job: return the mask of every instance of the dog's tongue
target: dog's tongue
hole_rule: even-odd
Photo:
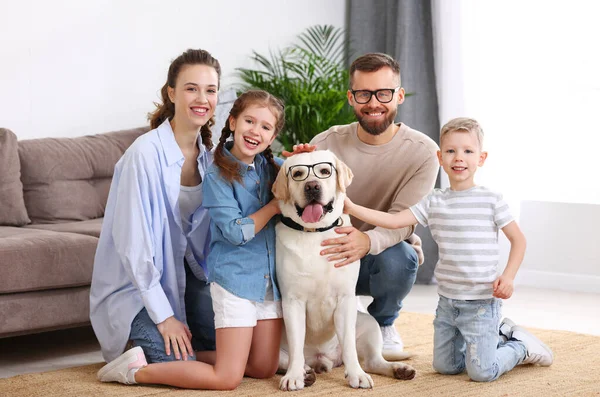
[[[306,207],[305,208],[302,214],[302,220],[307,223],[313,223],[318,222],[323,214],[323,205],[316,203],[315,204],[311,204]]]

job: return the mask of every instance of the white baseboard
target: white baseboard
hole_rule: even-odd
[[[553,289],[571,292],[592,293],[600,293],[600,276],[563,273],[551,272],[547,272],[532,270],[520,269],[514,284],[520,285],[541,288]]]

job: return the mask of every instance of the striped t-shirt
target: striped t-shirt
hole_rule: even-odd
[[[439,294],[447,298],[465,300],[488,299],[492,297],[493,289],[492,285],[496,278],[499,252],[498,243],[498,231],[514,220],[507,205],[500,194],[478,185],[470,189],[462,191],[454,191],[450,189],[435,189],[418,203],[410,208],[420,224],[429,227],[439,250],[439,259],[434,273],[437,280]]]

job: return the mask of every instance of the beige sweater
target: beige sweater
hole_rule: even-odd
[[[328,149],[335,153],[353,172],[354,178],[347,191],[348,197],[354,202],[363,206],[386,212],[395,213],[405,209],[415,204],[433,189],[439,169],[439,165],[436,155],[438,147],[434,141],[422,133],[400,123],[400,128],[392,140],[386,144],[375,146],[366,144],[359,140],[357,133],[358,122],[347,125],[334,126],[314,137],[310,143],[316,145],[318,149]],[[369,253],[375,255],[409,237],[414,232],[414,227],[392,230],[372,226],[353,218],[352,223],[358,229],[367,233],[372,241]]]

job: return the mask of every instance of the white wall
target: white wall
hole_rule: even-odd
[[[262,53],[288,45],[298,33],[315,24],[328,24],[345,27],[345,0],[313,0],[291,1],[265,0],[220,0],[216,1],[184,0],[163,1],[155,0],[57,0],[53,1],[33,0],[10,1],[0,0],[1,23],[0,28],[0,126],[13,130],[20,139],[43,137],[78,136],[146,125],[146,114],[153,109],[153,102],[159,100],[159,91],[165,81],[170,61],[188,48],[202,48],[211,52],[220,62],[223,70],[222,88],[235,83],[234,68],[254,66],[249,59],[252,49]]]
[[[592,245],[600,241],[597,226],[600,222],[600,186],[597,163],[600,139],[598,112],[600,108],[600,53],[598,49],[600,3],[581,0],[568,2],[525,0],[510,0],[499,2],[452,1],[434,0],[436,35],[436,70],[439,81],[440,114],[442,124],[456,116],[469,116],[480,120],[486,134],[484,145],[489,154],[486,165],[478,171],[478,182],[503,192],[518,218],[526,223],[529,243],[528,251],[520,273],[530,275],[516,280],[530,285],[600,292],[600,258]],[[503,257],[507,257],[508,243],[502,238]],[[588,216],[567,216],[581,213],[584,207]],[[548,256],[570,259],[548,261]]]

